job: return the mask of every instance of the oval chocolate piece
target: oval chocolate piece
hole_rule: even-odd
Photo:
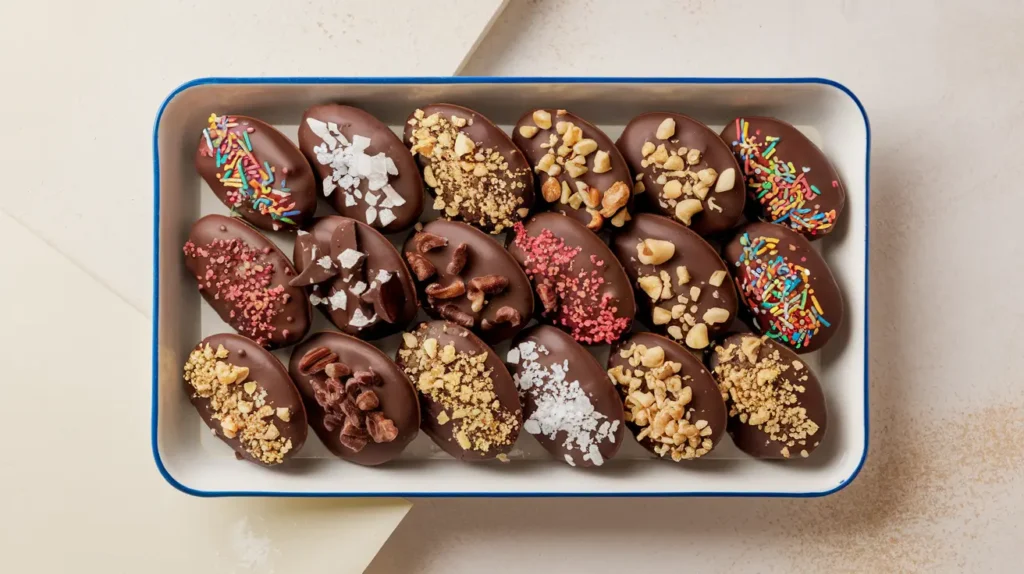
[[[740,297],[751,317],[755,330],[799,353],[808,353],[822,348],[840,327],[843,317],[843,301],[841,292],[831,272],[821,255],[814,250],[806,238],[784,226],[765,223],[751,223],[741,228],[735,238],[726,245],[723,254],[731,269]]]
[[[522,413],[515,385],[503,362],[486,344],[465,328],[445,321],[431,321],[420,324],[414,331],[403,333],[403,342],[396,361],[413,383],[419,393],[422,416],[422,429],[442,449],[460,461],[474,461],[502,457],[512,449],[522,426]]]
[[[638,214],[624,230],[613,237],[613,250],[636,286],[642,320],[654,329],[695,350],[705,349],[715,336],[725,332],[738,310],[738,298],[729,278],[728,268],[714,248],[689,229],[665,217],[649,214]]]
[[[845,191],[837,173],[827,158],[811,141],[792,125],[774,118],[760,117],[741,117],[730,122],[722,131],[721,138],[730,145],[740,164],[749,198],[748,206],[756,209],[759,219],[785,225],[812,239],[832,232],[845,204]]]
[[[534,298],[530,282],[518,264],[500,244],[489,236],[464,223],[436,219],[408,238],[403,249],[406,260],[423,290],[424,308],[432,317],[441,318],[474,330],[488,343],[493,343],[510,337],[522,329],[533,316]]]
[[[318,174],[320,192],[339,213],[387,233],[397,232],[412,226],[423,211],[423,185],[417,165],[399,137],[386,125],[367,112],[354,107],[334,104],[322,104],[307,109],[298,130],[299,147]]]
[[[297,274],[286,256],[264,236],[238,219],[217,215],[206,215],[193,225],[184,248],[185,264],[190,274],[196,278],[202,296],[226,323],[240,333],[269,349],[291,345],[302,339],[310,328],[311,316],[308,299],[303,290],[288,284]]]
[[[308,431],[306,412],[299,393],[284,367],[277,358],[250,339],[234,334],[216,334],[206,338],[193,349],[184,366],[183,384],[192,404],[215,435],[231,447],[242,458],[266,466],[274,466],[293,456],[304,444]]]
[[[505,359],[518,389],[524,417],[523,429],[536,438],[541,445],[558,460],[563,460],[571,466],[589,467],[602,465],[617,453],[622,443],[623,427],[623,409],[617,393],[600,364],[588,351],[559,329],[543,325],[537,325],[519,334],[513,341]]]
[[[365,223],[339,216],[327,216],[315,220],[308,233],[300,232],[295,242],[293,258],[300,273],[290,284],[308,289],[310,303],[345,333],[364,339],[374,339],[392,334],[404,328],[415,315],[418,308],[415,286],[399,253],[385,237]]]
[[[639,201],[646,207],[681,222],[702,236],[717,234],[732,228],[742,218],[746,194],[739,166],[729,146],[704,124],[685,115],[665,112],[655,112],[638,115],[625,128],[616,144],[632,171],[642,177],[633,184]]]
[[[630,327],[636,312],[636,305],[630,280],[622,266],[602,240],[578,222],[558,213],[541,213],[533,216],[526,223],[517,225],[508,239],[508,249],[530,279],[542,310],[541,319],[566,331],[578,342],[586,344],[602,344],[616,342]]]
[[[729,410],[728,430],[735,444],[744,452],[758,458],[805,458],[818,447],[825,434],[827,426],[826,403],[818,378],[793,352],[765,337],[746,333],[729,336],[710,354],[710,365]]]
[[[370,344],[340,333],[325,332],[314,335],[295,348],[291,356],[288,371],[302,395],[311,427],[327,448],[340,458],[363,465],[372,466],[382,464],[396,458],[417,435],[420,425],[420,410],[416,393],[406,375],[388,356]]]
[[[538,109],[526,113],[514,127],[513,140],[523,151],[537,176],[542,198],[551,210],[564,214],[582,223],[594,231],[609,227],[621,227],[632,215],[632,181],[629,168],[613,141],[600,129],[572,113],[558,109]]]
[[[422,169],[424,180],[435,196],[433,206],[444,218],[461,220],[491,233],[500,233],[527,216],[534,203],[533,179],[527,160],[507,135],[487,118],[472,110],[452,104],[432,104],[414,112],[407,121],[404,138]]]
[[[690,460],[706,455],[716,446],[727,429],[727,411],[716,382],[701,362],[686,349],[662,336],[646,332],[633,334],[613,347],[608,357],[608,375],[616,384],[625,405],[625,420],[641,446],[662,458],[675,461]]]
[[[317,207],[315,178],[309,165],[298,148],[283,134],[261,120],[244,116],[211,114],[199,140],[195,158],[196,170],[223,203],[250,223],[264,230],[283,231],[294,231],[305,225],[313,216]]]

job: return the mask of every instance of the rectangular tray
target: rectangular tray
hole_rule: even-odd
[[[852,481],[865,461],[868,437],[867,308],[868,286],[868,198],[870,134],[867,115],[856,96],[840,83],[818,78],[755,79],[675,78],[208,78],[188,82],[169,94],[158,112],[154,132],[154,249],[152,449],[163,478],[181,491],[200,496],[821,496],[838,491]],[[675,111],[697,118],[716,130],[738,114],[775,116],[794,124],[824,150],[842,177],[848,196],[842,224],[828,237],[814,244],[822,250],[845,297],[845,324],[825,350],[806,356],[822,381],[830,414],[827,438],[812,458],[781,463],[754,460],[740,453],[727,438],[709,456],[683,465],[656,460],[628,436],[618,456],[600,468],[580,471],[553,459],[525,432],[510,455],[511,463],[460,464],[438,450],[422,432],[399,459],[379,468],[365,468],[333,458],[311,432],[306,446],[286,469],[268,469],[236,461],[231,450],[208,432],[182,390],[181,367],[192,346],[208,334],[232,331],[199,296],[182,263],[181,249],[193,221],[208,213],[228,213],[197,174],[192,161],[197,138],[210,112],[251,115],[269,122],[294,139],[302,112],[313,103],[340,102],[364,108],[400,133],[406,118],[416,107],[439,101],[463,104],[480,112],[508,131],[525,110],[540,106],[570,109],[594,123],[615,140],[631,117],[646,111]],[[312,332],[334,328],[317,312]],[[394,336],[378,345],[393,356],[397,344]],[[273,238],[290,255],[291,240]],[[275,354],[287,363],[288,349]],[[507,344],[495,347],[503,357]],[[608,351],[595,352],[603,362]]]

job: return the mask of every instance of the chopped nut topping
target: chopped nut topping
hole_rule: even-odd
[[[719,175],[717,183],[714,189],[716,193],[719,193],[732,190],[735,184],[735,168],[728,168]]]
[[[658,127],[656,131],[656,137],[661,140],[666,140],[672,137],[675,133],[676,124],[672,118],[665,118]]]
[[[703,323],[700,323],[693,326],[688,332],[685,339],[687,346],[694,349],[702,349],[708,346],[709,342],[707,326]]]
[[[694,199],[686,199],[676,204],[675,213],[676,218],[688,226],[692,224],[692,216],[704,210],[700,200]]]
[[[551,121],[551,117],[550,113],[544,110],[537,110],[533,112],[532,118],[535,124],[540,128],[545,130],[550,128],[552,124]]]
[[[538,132],[538,127],[534,126],[523,125],[519,129],[520,135],[526,138],[533,138]]]
[[[711,285],[717,287],[721,286],[725,279],[727,275],[726,271],[719,270],[715,270],[712,274],[708,282]]]
[[[637,244],[638,259],[645,265],[658,265],[667,261],[673,257],[675,252],[675,246],[672,242],[658,239],[646,239]]]

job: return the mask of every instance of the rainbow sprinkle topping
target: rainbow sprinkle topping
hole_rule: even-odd
[[[290,217],[299,213],[283,178],[278,182],[278,188],[274,188],[276,168],[265,161],[261,163],[255,155],[249,136],[256,128],[239,123],[238,117],[210,114],[208,127],[202,131],[207,146],[200,151],[203,156],[215,158],[217,169],[224,169],[215,176],[228,190],[226,198],[234,209],[247,206],[254,212],[271,217],[274,221],[292,225],[298,225]],[[283,170],[282,176],[287,176],[287,170]]]
[[[785,343],[795,349],[807,347],[822,327],[831,327],[809,281],[810,271],[804,267],[789,261],[777,252],[778,238],[759,236],[752,239],[748,233],[744,233],[739,240],[744,252],[736,265],[743,269],[736,276],[737,287],[744,302],[753,313],[756,326],[766,336]]]
[[[812,170],[804,166],[794,166],[792,161],[787,162],[776,154],[778,144],[783,140],[780,136],[766,135],[762,138],[761,130],[756,129],[751,133],[749,122],[739,117],[735,122],[736,138],[731,145],[741,153],[741,166],[746,177],[746,185],[751,198],[756,199],[766,210],[773,223],[786,224],[790,227],[805,234],[815,235],[832,227],[836,218],[835,209],[823,212],[808,203],[816,200],[821,194],[821,190],[807,181],[807,174]],[[832,187],[838,187],[838,181],[832,180]]]

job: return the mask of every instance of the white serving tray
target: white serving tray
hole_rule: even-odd
[[[869,125],[864,109],[852,92],[836,82],[818,79],[549,78],[217,78],[192,81],[175,90],[159,109],[154,132],[154,282],[152,446],[158,469],[171,485],[192,495],[209,496],[675,496],[685,495],[820,496],[842,489],[858,474],[867,454],[868,422],[867,338]],[[845,325],[824,350],[807,356],[825,387],[830,425],[824,442],[810,459],[779,462],[758,461],[743,455],[726,437],[708,457],[682,465],[654,459],[628,435],[619,455],[599,469],[575,469],[550,458],[530,436],[523,432],[507,463],[458,463],[437,449],[422,432],[398,460],[375,469],[335,459],[311,433],[306,445],[287,468],[268,469],[235,460],[232,450],[212,436],[188,401],[181,382],[181,366],[194,344],[209,334],[232,331],[201,298],[183,266],[181,249],[193,221],[208,213],[229,213],[195,172],[193,160],[197,137],[211,112],[250,115],[271,123],[294,139],[298,122],[307,106],[327,102],[347,103],[368,110],[400,134],[405,120],[416,107],[440,101],[461,104],[481,112],[508,131],[526,110],[538,107],[567,108],[603,128],[614,140],[631,117],[646,111],[674,111],[695,117],[716,130],[737,115],[768,115],[793,123],[824,150],[842,177],[848,195],[842,223],[835,232],[815,243],[823,252],[845,297]],[[268,234],[290,256],[293,244],[285,234]],[[378,345],[393,356],[397,345],[397,334]],[[333,329],[316,311],[313,332]],[[594,350],[603,364],[607,349]],[[275,353],[286,362],[290,350]],[[508,343],[496,347],[503,357]],[[400,245],[404,233],[391,238]]]

